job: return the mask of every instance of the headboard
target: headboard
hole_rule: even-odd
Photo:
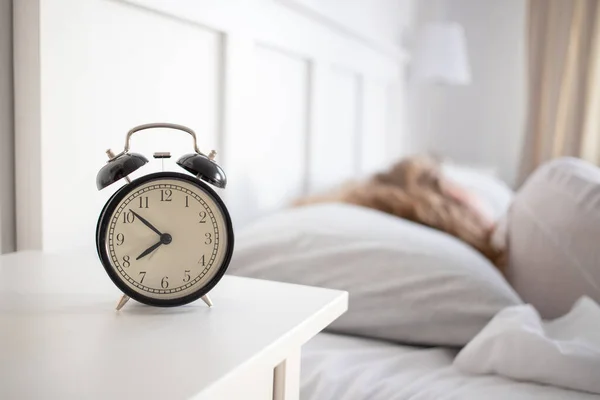
[[[295,196],[320,190],[349,178],[360,176],[386,165],[395,154],[392,128],[398,130],[391,95],[402,91],[402,67],[406,57],[397,47],[381,45],[319,14],[301,0],[209,1],[187,0],[61,0],[60,5],[38,0],[15,3],[17,238],[19,249],[36,248],[55,250],[93,243],[96,219],[105,200],[120,184],[99,193],[94,186],[96,171],[106,162],[105,149],[122,150],[125,134],[131,127],[148,122],[173,122],[189,126],[197,132],[201,151],[217,150],[217,159],[228,175],[228,189],[220,192],[232,213],[236,228],[264,214],[285,205]],[[187,136],[165,131],[144,133],[132,139],[132,150],[149,156],[155,151],[171,151],[176,157],[192,150]],[[154,160],[139,173],[163,169],[163,164]],[[164,169],[178,168],[172,160],[164,164]]]

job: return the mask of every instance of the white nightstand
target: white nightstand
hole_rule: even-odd
[[[299,398],[300,349],[302,345],[347,310],[347,296],[345,292],[236,277],[226,276],[210,294],[215,306],[210,309],[200,301],[180,308],[162,309],[140,305],[132,301],[117,313],[114,308],[120,294],[110,281],[93,252],[69,256],[27,252],[0,256],[0,399],[188,399],[243,400],[266,399],[289,400]]]

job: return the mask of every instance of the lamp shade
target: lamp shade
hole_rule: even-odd
[[[455,85],[465,85],[471,83],[471,71],[468,58],[465,33],[462,26],[453,22],[436,22],[425,25],[417,39],[414,57],[413,72],[415,80],[436,83]]]

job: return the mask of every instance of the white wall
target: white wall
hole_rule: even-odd
[[[12,54],[12,0],[0,0],[0,254],[13,251],[15,246],[14,186],[14,147],[13,124],[13,86],[12,65],[13,61]]]
[[[338,0],[280,0],[286,2],[291,2],[302,5],[341,25],[372,39],[390,44],[399,44],[404,30],[412,21],[413,0]]]
[[[416,28],[427,21],[443,19],[458,22],[464,26],[472,70],[473,83],[468,86],[442,87],[426,87],[412,83],[409,87],[410,121],[411,131],[409,147],[413,151],[432,151],[449,157],[458,162],[494,168],[502,178],[512,185],[516,179],[524,129],[526,98],[525,67],[525,34],[526,0],[427,0],[416,2]]]
[[[277,0],[283,3],[292,4],[323,18],[323,20],[351,33],[358,33],[367,44],[381,48],[392,53],[402,49],[401,57],[407,60],[411,57],[404,50],[406,36],[409,35],[415,22],[415,14],[417,10],[417,4],[424,0]],[[407,96],[405,82],[406,71],[403,64],[400,71],[401,79],[398,85],[388,88],[387,93],[378,95],[390,96],[389,110],[372,109],[367,111],[366,119],[378,113],[388,113],[388,119],[385,126],[381,126],[378,130],[372,130],[368,141],[362,144],[368,147],[367,152],[376,151],[378,147],[382,146],[386,147],[387,160],[383,163],[367,166],[366,171],[371,172],[388,165],[390,161],[394,161],[411,153],[413,149],[411,145],[411,133],[407,128]],[[364,96],[373,95],[372,90],[368,89]],[[383,140],[382,135],[387,137]]]
[[[217,149],[217,160],[228,174],[228,188],[221,193],[231,212],[235,227],[282,206],[287,206],[292,198],[319,187],[337,183],[387,163],[389,145],[373,146],[387,139],[389,113],[393,114],[388,97],[389,88],[404,86],[399,74],[405,59],[394,41],[393,25],[369,38],[347,31],[342,23],[307,4],[310,0],[224,0],[216,2],[145,0],[33,0],[15,3],[15,48],[16,121],[18,245],[20,249],[39,248],[56,252],[78,246],[93,246],[94,231],[99,212],[110,195],[122,181],[98,193],[94,183],[98,169],[106,163],[105,148],[121,151],[126,131],[138,124],[158,121],[177,122],[191,127],[198,133],[200,150]],[[165,163],[165,170],[180,170],[173,162],[191,149],[190,138],[182,134],[155,132],[133,136],[132,150],[149,156],[154,151],[171,151],[175,157]],[[135,172],[132,177],[161,169],[161,164],[152,160],[149,165]],[[381,9],[380,17],[390,11]]]

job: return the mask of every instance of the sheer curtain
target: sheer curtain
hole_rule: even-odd
[[[12,21],[12,1],[0,1],[0,254],[15,251],[15,210],[14,163],[13,94]]]
[[[540,164],[550,159],[561,156],[584,157],[596,162],[600,153],[599,127],[600,95],[598,91],[599,67],[597,58],[600,53],[598,40],[599,32],[599,0],[529,0],[528,31],[528,74],[529,78],[528,99],[528,114],[524,146],[520,171],[520,182],[524,181],[529,174]]]
[[[588,80],[588,95],[586,105],[586,116],[583,133],[582,152],[581,157],[597,165],[600,165],[600,4],[596,8],[595,21],[599,21],[595,25],[592,47],[590,54],[591,58]]]

